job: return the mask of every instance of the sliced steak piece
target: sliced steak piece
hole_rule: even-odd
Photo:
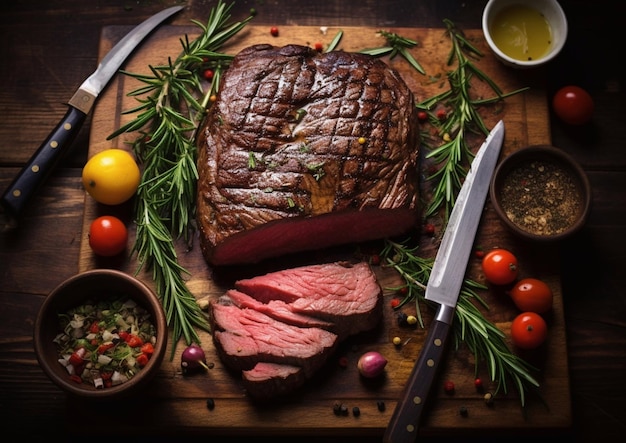
[[[271,300],[265,303],[258,300],[242,292],[232,289],[227,291],[223,297],[227,297],[237,306],[243,309],[252,309],[267,315],[279,321],[292,325],[300,327],[316,327],[332,331],[334,327],[333,323],[309,316],[297,313],[291,310],[289,305],[281,300]]]
[[[361,262],[354,264],[343,262],[313,265],[278,271],[249,279],[238,280],[235,284],[235,288],[269,306],[274,301],[283,301],[292,312],[322,319],[333,324],[332,331],[338,334],[341,340],[348,336],[371,329],[378,324],[382,315],[382,291],[375,274],[367,263]]]
[[[202,251],[208,262],[219,266],[254,262],[290,253],[403,234],[417,222],[419,130],[414,96],[399,74],[380,60],[367,55],[339,51],[321,54],[305,46],[292,45],[278,48],[268,45],[255,45],[242,50],[235,58],[222,78],[216,102],[210,108],[198,140],[198,219]]]
[[[319,328],[303,328],[283,323],[252,309],[242,309],[232,304],[229,299],[221,298],[211,304],[211,321],[213,328],[213,339],[221,359],[230,368],[236,370],[250,370],[259,362],[277,363],[300,366],[304,372],[305,376],[309,377],[320,368],[338,344],[337,335]]]
[[[301,367],[289,365],[261,362],[256,365],[250,370],[242,371],[243,383],[248,392],[258,399],[269,399],[288,394],[294,391],[305,383],[307,379],[304,375]]]

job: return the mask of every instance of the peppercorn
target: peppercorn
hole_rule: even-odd
[[[453,382],[448,380],[449,381],[445,381],[444,386],[444,391],[448,394],[450,395],[454,393],[455,389],[455,386]]]
[[[206,405],[208,410],[213,410],[215,406],[215,402],[213,398],[208,398],[206,401]]]
[[[333,406],[333,413],[338,416],[339,414],[340,416],[341,407],[342,406],[338,403],[334,403]]]
[[[207,69],[203,71],[203,77],[207,80],[212,80],[214,76],[214,71],[210,69]]]
[[[418,321],[416,317],[412,315],[409,315],[406,320],[408,325],[415,325],[417,322]]]
[[[341,415],[346,416],[349,414],[348,408],[345,404],[341,404],[340,409],[340,411]]]
[[[277,37],[279,35],[279,31],[277,27],[272,27],[270,30],[270,34],[275,37]]]
[[[484,400],[486,404],[490,406],[491,405],[493,404],[493,394],[490,392],[489,392],[484,395]]]
[[[400,326],[405,326],[408,324],[407,321],[408,316],[407,314],[403,312],[399,312],[397,315],[397,319],[399,327]]]
[[[318,52],[322,52],[323,50],[323,46],[321,42],[316,42],[314,46],[316,51]]]
[[[348,365],[348,361],[347,357],[343,356],[341,356],[338,361],[339,366],[343,368],[346,368]]]
[[[384,401],[377,401],[377,408],[380,412],[384,412],[386,408]]]
[[[459,410],[461,416],[463,417],[467,417],[468,415],[468,410],[465,406],[461,406]]]
[[[418,120],[423,122],[427,120],[428,118],[428,114],[424,111],[419,111],[418,114]]]
[[[400,303],[400,299],[396,298],[393,298],[390,303],[390,304],[392,308],[396,308]]]
[[[354,406],[352,410],[353,416],[357,417],[360,416],[360,408],[358,406]]]
[[[373,265],[379,265],[380,263],[380,256],[377,254],[372,254],[370,258],[370,263]]]
[[[479,391],[483,389],[483,383],[481,379],[480,378],[476,378],[474,382],[474,384],[477,390],[479,390]]]
[[[436,113],[436,117],[440,120],[444,120],[447,116],[447,114],[445,110],[443,109],[439,109]]]
[[[359,137],[358,139],[358,143],[362,145],[366,143],[366,138],[364,137]]]
[[[398,346],[401,345],[402,341],[401,338],[396,336],[397,337],[394,337],[392,341],[394,345]]]
[[[434,224],[430,223],[428,223],[424,225],[424,233],[428,235],[433,235],[435,232],[435,228]]]

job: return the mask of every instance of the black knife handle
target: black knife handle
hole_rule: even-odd
[[[421,415],[425,405],[428,394],[436,377],[439,365],[443,357],[448,335],[450,328],[450,324],[435,319],[430,326],[427,337],[418,359],[407,382],[404,393],[391,418],[383,438],[384,443],[407,443],[416,441]]]
[[[1,203],[5,210],[14,218],[18,218],[26,205],[35,192],[49,176],[64,153],[74,140],[86,118],[86,114],[70,105],[68,110],[64,117],[41,145],[2,196]]]

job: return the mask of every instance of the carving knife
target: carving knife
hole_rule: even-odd
[[[490,133],[476,154],[453,208],[430,274],[425,293],[425,299],[438,303],[438,308],[417,361],[408,380],[402,397],[393,413],[383,439],[384,443],[396,443],[415,442],[417,435],[421,416],[430,390],[441,362],[460,292],[490,183],[504,139],[504,123],[500,120]]]
[[[4,193],[0,201],[0,226],[3,230],[16,226],[18,218],[27,203],[39,186],[45,181],[76,136],[99,95],[105,87],[118,71],[122,64],[145,37],[165,20],[182,9],[184,6],[175,6],[164,10],[152,16],[137,26],[125,36],[107,53],[98,66],[95,72],[84,81],[68,102],[69,106],[65,115],[33,155],[27,164],[21,171]]]

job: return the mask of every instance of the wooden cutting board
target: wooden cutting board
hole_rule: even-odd
[[[384,317],[380,328],[347,341],[319,374],[293,396],[267,404],[256,404],[246,397],[238,375],[228,372],[217,357],[209,333],[201,332],[202,345],[213,367],[205,374],[183,377],[180,370],[180,355],[184,346],[181,342],[172,361],[166,358],[157,377],[143,395],[116,406],[114,412],[107,406],[100,407],[96,412],[113,418],[117,434],[138,432],[137,423],[148,423],[155,433],[182,430],[201,434],[284,435],[382,435],[420,350],[426,329],[399,327],[389,302],[400,280],[393,271],[376,265],[375,269],[385,293]],[[523,356],[537,368],[543,402],[530,395],[525,413],[520,407],[519,399],[513,385],[490,406],[485,404],[483,394],[474,387],[474,359],[466,349],[449,350],[440,381],[434,389],[421,431],[425,434],[496,433],[520,429],[531,430],[568,428],[571,423],[571,414],[563,304],[558,271],[558,250],[555,246],[526,244],[512,237],[500,223],[488,202],[476,242],[481,248],[506,247],[516,252],[521,264],[521,277],[538,277],[549,283],[555,295],[553,312],[549,320],[550,334],[545,349]],[[523,94],[518,94],[499,104],[481,111],[488,128],[503,118],[506,128],[504,155],[526,145],[550,143],[549,119],[545,93],[539,84]],[[216,297],[231,286],[236,278],[311,262],[323,262],[355,254],[354,246],[307,254],[286,261],[279,259],[257,266],[244,266],[222,273],[205,264],[196,239],[193,249],[179,245],[180,262],[190,273],[188,285],[197,298]],[[443,29],[386,29],[419,42],[412,52],[426,70],[427,75],[418,74],[400,57],[385,61],[400,72],[420,101],[448,89],[446,78],[447,60],[451,45]],[[131,78],[119,74],[102,95],[94,109],[89,155],[111,147],[123,148],[132,135],[106,141],[107,136],[135,115],[122,114],[136,105],[135,99],[125,95],[139,85]],[[136,73],[148,73],[148,66],[164,64],[180,52],[180,40],[187,33],[192,39],[197,33],[196,27],[160,27],[127,62],[125,70]],[[264,27],[248,26],[225,50],[233,54],[245,46],[258,43],[314,45],[317,41],[327,45],[340,28],[328,28],[326,35],[317,27],[281,27],[280,37],[272,37]],[[90,222],[98,215],[115,214],[130,220],[129,204],[114,208],[100,207],[86,195],[79,271],[100,267],[113,267],[133,273],[138,269],[134,260],[96,258],[89,248],[87,235]],[[466,35],[485,55],[475,63],[506,92],[528,85],[535,74],[513,71],[494,60],[486,46],[481,31],[469,30]],[[374,383],[363,383],[355,367],[358,356],[366,350],[378,350],[389,359],[384,378]],[[490,289],[481,294],[491,307],[484,315],[507,333],[516,310],[505,295]],[[375,29],[345,27],[340,49],[356,51],[385,44]],[[92,424],[93,406],[72,398],[69,407],[73,423]],[[100,49],[101,57],[128,31],[127,27],[107,27],[103,32]],[[333,412],[335,402],[359,408],[361,415],[336,416]],[[423,255],[434,255],[437,243],[425,235],[421,240]],[[470,260],[469,277],[484,283],[477,258]],[[474,80],[473,95],[487,97],[494,96],[482,83]],[[485,382],[485,392],[494,388],[482,363],[478,374]],[[454,381],[456,388],[454,395],[444,393],[443,380]],[[395,335],[407,340],[403,347],[395,347],[391,341]],[[139,277],[153,286],[150,274],[141,270]],[[211,397],[216,407],[210,411],[205,402]],[[338,359],[347,357],[348,367],[340,367]],[[424,309],[427,329],[431,314]],[[467,417],[460,414],[460,407],[468,408]],[[477,138],[472,142],[476,149],[483,138]],[[405,309],[408,314],[415,313],[414,305]],[[379,410],[377,402],[384,402],[385,410]]]

